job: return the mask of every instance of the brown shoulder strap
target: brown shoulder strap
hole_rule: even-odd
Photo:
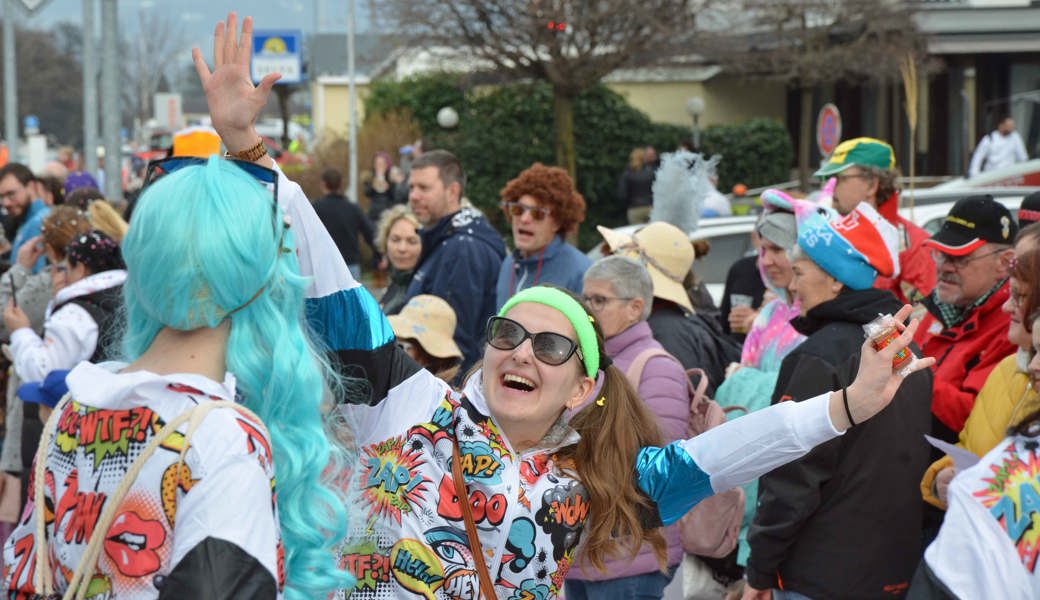
[[[487,567],[485,562],[482,547],[477,532],[470,505],[468,493],[464,482],[459,449],[457,440],[453,439],[452,473],[457,497],[465,523],[467,535],[481,587],[480,598],[484,600],[495,597],[494,587]]]

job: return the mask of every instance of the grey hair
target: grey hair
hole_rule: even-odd
[[[623,298],[641,298],[645,302],[640,320],[645,321],[650,315],[653,303],[653,284],[648,270],[642,263],[626,256],[612,255],[598,260],[590,266],[584,274],[583,281],[598,280],[609,282],[617,296]]]
[[[813,261],[797,242],[792,247],[786,250],[786,254],[789,262],[794,262],[800,260],[806,260]]]

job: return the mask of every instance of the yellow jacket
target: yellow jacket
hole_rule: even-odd
[[[1029,382],[1029,377],[1019,365],[1019,360],[1023,360],[1023,368],[1028,360],[1028,355],[1020,359],[1021,350],[1002,359],[987,378],[959,435],[958,445],[981,457],[991,450],[1005,437],[1008,427],[1019,419],[1033,411],[1040,403],[1040,398]],[[947,455],[932,464],[926,471],[921,482],[921,492],[925,501],[945,511],[946,507],[936,496],[933,487],[937,473],[947,466],[953,467],[952,459]]]

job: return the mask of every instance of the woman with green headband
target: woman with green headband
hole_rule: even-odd
[[[483,361],[458,393],[415,365],[388,340],[376,340],[343,356],[364,368],[373,389],[372,405],[349,405],[346,410],[354,424],[360,459],[357,508],[366,516],[356,520],[343,550],[344,564],[360,581],[351,598],[392,598],[410,592],[430,598],[557,598],[580,542],[583,554],[596,567],[619,548],[637,548],[646,540],[665,565],[660,527],[675,522],[701,499],[750,480],[805,453],[885,408],[903,379],[890,368],[895,350],[909,343],[917,324],[913,321],[896,343],[878,353],[864,345],[859,378],[848,388],[800,402],[783,403],[727,423],[697,437],[660,447],[657,426],[621,373],[604,354],[603,337],[589,311],[575,295],[556,287],[538,286],[516,293],[488,323]],[[347,317],[371,329],[379,318],[373,301]],[[617,537],[632,539],[632,544],[617,545]],[[925,368],[931,361],[921,359],[915,368]],[[896,316],[905,320],[910,306]]]

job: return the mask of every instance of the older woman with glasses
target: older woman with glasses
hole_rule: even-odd
[[[624,256],[608,256],[597,261],[585,272],[583,296],[604,335],[604,348],[614,365],[629,377],[629,381],[659,426],[664,444],[685,438],[689,411],[686,374],[680,363],[655,340],[647,322],[653,302],[653,285],[648,271],[640,262]],[[660,598],[682,559],[683,553],[677,529],[669,526],[665,531],[667,572],[662,572],[651,546],[645,543],[638,549],[624,547],[618,558],[607,561],[605,570],[595,569],[579,551],[576,567],[567,574],[566,595],[569,600],[597,599]],[[629,372],[631,365],[638,362],[644,363],[639,375]]]
[[[1006,339],[1017,347],[1017,352],[1008,355],[991,371],[977,397],[959,437],[958,445],[982,457],[1005,437],[1005,430],[1016,425],[1028,414],[1040,407],[1040,398],[1030,382],[1028,367],[1033,354],[1032,339],[1028,330],[1028,317],[1036,307],[1040,306],[1040,224],[1032,224],[1020,231],[1016,239],[1009,283],[1009,296],[1002,306],[1002,311],[1010,316]],[[921,490],[925,501],[942,510],[946,510],[948,485],[955,474],[952,457],[945,456],[931,465],[921,481]]]

